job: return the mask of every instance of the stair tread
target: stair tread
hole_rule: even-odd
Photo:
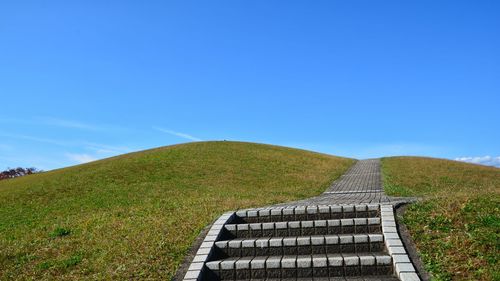
[[[352,218],[330,219],[308,220],[289,221],[271,222],[240,223],[232,224],[230,223],[225,225],[225,228],[229,230],[246,230],[251,229],[255,227],[260,229],[266,227],[277,227],[281,228],[292,227],[299,227],[303,228],[307,227],[326,226],[326,225],[337,226],[347,225],[349,226],[356,225],[377,224],[381,223],[381,217],[372,217],[370,218]]]
[[[307,241],[307,244],[319,245],[328,244],[335,244],[354,243],[383,242],[383,233],[360,233],[358,234],[337,234],[319,235],[297,236],[264,237],[238,238],[227,240],[223,240],[215,242],[216,245],[221,248],[230,247],[273,247],[269,245],[276,241],[279,246],[287,246],[287,242],[291,242],[291,246],[296,245],[297,240]],[[259,242],[259,245],[255,244]]]
[[[251,279],[254,281],[399,281],[398,277],[387,275],[385,276],[370,276],[348,277],[337,277],[303,278],[287,278],[273,279],[275,278],[267,279]],[[238,279],[234,281],[248,281],[248,279]]]
[[[392,259],[389,254],[382,252],[376,252],[374,253],[361,253],[339,254],[325,254],[303,255],[261,256],[233,257],[207,262],[206,264],[208,268],[213,270],[224,269],[237,269],[241,264],[242,268],[247,268],[250,264],[254,265],[262,264],[260,265],[266,264],[266,268],[271,264],[277,267],[290,267],[288,268],[304,267],[299,264],[310,264],[309,267],[322,266],[326,266],[326,263],[331,266],[355,265],[372,265],[376,264],[381,265],[389,265],[392,263]]]

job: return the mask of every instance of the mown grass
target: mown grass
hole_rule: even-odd
[[[384,185],[386,193],[396,196],[419,196],[425,200],[411,205],[406,211],[402,220],[407,226],[422,258],[426,268],[433,276],[434,280],[500,280],[500,169],[491,167],[469,164],[446,160],[414,157],[392,157],[382,159],[384,179]]]
[[[41,280],[157,279],[166,280],[171,278],[196,237],[204,227],[225,211],[304,198],[318,194],[352,165],[354,160],[283,147],[237,142],[201,142],[161,148],[117,157],[77,166],[0,182],[0,280],[22,279]]]

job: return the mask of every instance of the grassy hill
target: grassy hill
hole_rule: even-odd
[[[500,280],[500,169],[496,168],[439,159],[412,157],[395,157],[382,159],[384,179],[384,186],[387,194],[399,196],[419,196],[425,200],[410,206],[404,216],[403,221],[408,227],[425,264],[427,270],[431,272],[437,280]]]
[[[225,211],[304,198],[318,194],[352,165],[354,160],[283,147],[247,143],[227,142],[202,142],[160,148],[124,155],[86,164],[0,182],[0,280],[23,279],[45,280],[90,279],[170,279],[200,230]]]

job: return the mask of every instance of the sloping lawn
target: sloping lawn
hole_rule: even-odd
[[[160,148],[121,156],[77,166],[0,182],[0,280],[72,280],[76,279],[95,280],[104,279],[108,280],[153,279],[168,280],[172,277],[193,241],[202,229],[225,211],[305,198],[319,194],[352,165],[354,160],[283,147],[237,142],[202,142]]]
[[[390,195],[399,196],[416,196],[423,197],[423,201],[411,205],[405,213],[402,221],[406,224],[421,255],[427,270],[434,276],[435,280],[500,280],[500,169],[439,159],[412,157],[392,157],[382,159],[385,192]]]

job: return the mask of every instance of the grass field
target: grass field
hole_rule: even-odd
[[[276,146],[231,142],[202,142],[161,148],[124,155],[100,161],[11,180],[0,181],[0,280],[24,279],[40,280],[105,279],[155,279],[168,280],[172,276],[200,230],[225,211],[304,198],[318,194],[352,165],[354,160]]]
[[[384,179],[384,186],[387,194],[399,196],[420,196],[424,200],[409,207],[401,220],[407,225],[425,265],[427,270],[434,275],[435,280],[500,280],[500,169],[439,159],[412,157],[396,157],[382,159]]]

